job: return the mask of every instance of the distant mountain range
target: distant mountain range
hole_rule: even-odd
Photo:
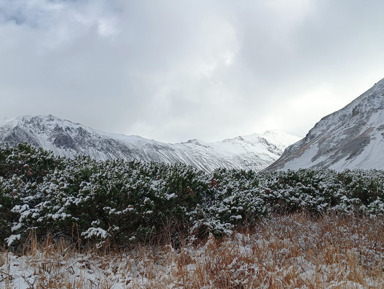
[[[384,169],[384,79],[383,79],[344,108],[329,115],[320,120],[309,132],[305,138],[287,148],[280,159],[267,168],[267,170],[282,170],[306,168],[321,169],[328,168],[337,170],[352,169]]]
[[[126,136],[101,132],[67,120],[60,119],[51,115],[47,116],[24,116],[0,121],[0,145],[8,144],[12,146],[24,142],[53,151],[56,155],[71,157],[78,155],[87,155],[93,158],[103,160],[111,159],[138,160],[148,162],[160,162],[169,164],[181,162],[209,172],[217,168],[240,169],[259,171],[265,169],[266,171],[308,168],[317,169],[324,169],[328,168],[337,170],[352,169],[384,169],[384,78],[366,92],[345,107],[321,119],[308,133],[304,139],[300,140],[295,136],[280,132],[268,131],[261,135],[256,134],[245,136],[241,136],[217,142],[205,142],[195,139],[180,143],[170,144],[147,139],[137,136]]]
[[[206,171],[211,171],[219,167],[252,170],[258,171],[265,168],[279,158],[287,146],[297,141],[299,137],[280,132],[268,131],[262,135],[255,134],[228,139],[218,142],[204,142],[196,139],[181,143],[170,144],[147,139],[137,136],[131,136],[112,134],[95,130],[76,123],[49,115],[50,116],[24,116],[0,121],[0,144],[6,144],[13,146],[25,142],[29,143],[37,147],[41,147],[61,156],[73,157],[77,155],[86,155],[96,159],[103,160],[111,159],[138,160],[148,162],[161,162],[169,164],[181,162]]]

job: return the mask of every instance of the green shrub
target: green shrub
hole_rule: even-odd
[[[179,242],[182,235],[194,234],[198,238],[205,238],[210,232],[218,237],[232,232],[234,228],[241,226],[252,226],[272,212],[285,214],[300,211],[305,211],[315,215],[331,211],[343,214],[366,214],[372,216],[384,213],[383,197],[384,187],[384,171],[351,171],[337,172],[330,170],[306,170],[266,173],[258,173],[251,171],[218,169],[212,175],[182,164],[168,165],[156,163],[126,162],[120,160],[96,161],[86,157],[79,157],[72,159],[55,157],[52,153],[23,144],[15,148],[7,147],[0,149],[0,241],[2,246],[21,244],[33,230],[38,239],[44,239],[48,233],[55,238],[62,238],[83,244],[101,244],[105,242],[117,246],[126,246],[139,242]]]

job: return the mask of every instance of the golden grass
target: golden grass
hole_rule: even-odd
[[[93,250],[81,252],[63,242],[54,243],[49,237],[44,244],[37,244],[32,235],[31,240],[22,256],[18,257],[4,251],[0,256],[0,288],[14,288],[15,282],[23,282],[32,288],[188,288],[272,288],[306,288],[310,289],[321,288],[384,288],[383,258],[384,254],[384,218],[371,219],[364,217],[342,217],[334,215],[326,215],[315,219],[305,214],[295,214],[285,216],[276,216],[261,221],[256,227],[238,231],[231,236],[218,240],[210,236],[206,241],[191,245],[186,242],[176,250],[171,245],[163,246],[140,246],[128,252],[120,252]],[[11,267],[16,265],[18,271]]]

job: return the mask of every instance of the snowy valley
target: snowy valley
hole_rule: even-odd
[[[384,79],[346,107],[324,118],[300,141],[290,135],[272,132],[235,138],[213,143],[192,140],[176,144],[167,144],[132,136],[115,135],[101,132],[51,116],[22,117],[3,121],[0,126],[0,140],[4,144],[0,149],[0,284],[4,288],[90,288],[94,289],[151,288],[383,288],[384,236],[381,229],[384,223],[384,145]],[[264,170],[270,164],[282,154],[281,158]]]

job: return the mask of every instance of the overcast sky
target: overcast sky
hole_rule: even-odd
[[[183,141],[193,138],[209,141],[278,129],[303,137],[323,116],[340,109],[384,77],[384,1],[378,0],[136,0],[0,0],[0,117],[52,114],[97,129],[115,133],[132,134],[167,142]]]

